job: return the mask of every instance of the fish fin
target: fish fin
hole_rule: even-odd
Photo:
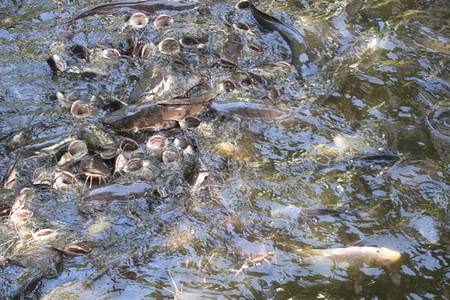
[[[239,275],[239,274],[243,272],[243,270],[244,270],[249,267],[248,265],[248,261],[245,261],[243,265],[241,267],[231,279],[233,279]]]

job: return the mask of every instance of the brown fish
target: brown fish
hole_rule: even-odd
[[[140,130],[148,130],[157,131],[163,129],[178,127],[180,121],[189,116],[199,115],[209,111],[212,102],[219,93],[218,91],[212,91],[197,97],[185,99],[179,99],[153,104],[141,104],[129,106],[119,110],[109,115],[103,122],[105,126],[115,131],[124,132],[136,132]]]
[[[77,256],[89,254],[92,251],[76,245],[68,245],[63,248],[59,248],[55,246],[50,246],[54,249],[68,257],[77,257]]]
[[[180,11],[193,9],[201,7],[204,7],[204,4],[199,2],[190,2],[190,3],[163,1],[130,1],[126,2],[118,2],[106,3],[95,6],[90,8],[68,22],[72,22],[76,20],[81,19],[97,14],[106,14],[111,13],[115,11],[123,11],[127,12],[132,11],[151,13],[162,10],[171,11]]]
[[[222,52],[222,56],[225,60],[220,63],[224,64],[223,63],[227,61],[230,63],[226,64],[226,65],[230,64],[230,66],[237,65],[238,63],[238,59],[240,55],[243,48],[243,44],[241,39],[237,33],[233,31],[231,31],[230,35],[229,35],[227,40],[224,45]]]

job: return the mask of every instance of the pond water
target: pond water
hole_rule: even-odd
[[[52,299],[136,299],[147,298],[354,299],[449,299],[449,192],[450,110],[448,1],[381,0],[377,1],[258,1],[254,6],[300,32],[317,57],[311,68],[301,70],[303,78],[292,64],[292,50],[280,34],[259,27],[250,10],[236,8],[236,1],[207,1],[207,8],[148,13],[149,23],[143,30],[126,25],[132,11],[117,11],[65,23],[99,1],[5,1],[0,2],[0,147],[3,184],[0,195],[2,214],[0,226],[1,298]],[[159,75],[170,79],[169,88],[156,95],[156,102],[180,95],[203,96],[230,78],[237,86],[215,96],[211,110],[199,117],[202,123],[196,128],[130,132],[113,132],[102,122],[120,105],[133,105],[142,91],[156,82]],[[105,183],[97,177],[85,183],[84,169],[58,164],[72,139],[86,140],[90,153],[80,160],[97,157],[104,146],[114,147],[126,136],[137,142],[138,148],[124,155],[125,159],[138,158],[144,167],[113,173],[114,159],[101,161],[106,169]],[[326,258],[323,251],[311,260],[304,253],[352,246],[389,248],[402,254],[394,264],[373,265],[359,262],[355,253],[343,260]],[[149,150],[145,142],[156,133],[169,138],[176,153],[175,138],[186,138],[195,152],[174,163],[161,163],[161,153]],[[184,45],[177,54],[165,54],[155,48],[148,57],[131,56],[136,41],[157,44],[165,38],[195,37],[196,46]],[[25,187],[33,189],[22,207],[32,213],[31,219],[14,222],[9,208]],[[76,117],[69,111],[75,100],[103,104],[102,109],[92,109],[87,117]],[[45,246],[63,247],[76,244],[90,253],[71,257]],[[63,170],[73,173],[80,185],[69,183],[69,188],[53,188]],[[53,72],[46,60],[56,54],[68,63],[65,72]],[[152,21],[160,14],[172,15],[174,22],[170,27],[156,28]],[[78,58],[71,49],[78,44],[91,50],[90,60]],[[209,174],[208,179],[194,186],[185,179],[194,174]],[[105,49],[117,49],[121,57],[102,58]],[[54,231],[41,239],[32,234],[45,227]],[[36,184],[40,174],[53,177],[46,184]],[[245,22],[251,29],[242,30],[239,22]],[[9,170],[14,165],[15,177]]]

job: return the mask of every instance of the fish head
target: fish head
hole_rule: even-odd
[[[381,266],[386,266],[391,265],[395,263],[401,258],[401,254],[397,251],[382,247],[376,249],[376,255],[372,256],[372,258],[369,263],[370,265]]]

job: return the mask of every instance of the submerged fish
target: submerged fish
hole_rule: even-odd
[[[294,113],[287,108],[283,108],[274,106],[270,106],[263,104],[259,103],[245,102],[231,102],[227,103],[214,103],[212,107],[215,110],[219,113],[228,115],[233,114],[245,119],[253,119],[270,120],[281,119],[285,118]]]
[[[368,165],[377,164],[386,165],[395,163],[400,160],[400,157],[396,155],[392,154],[373,154],[375,155],[371,155],[362,157],[358,157],[350,160],[349,163],[355,163],[355,165]]]
[[[316,178],[327,176],[332,176],[346,172],[350,170],[354,170],[358,168],[368,167],[372,168],[377,167],[385,167],[389,165],[392,165],[401,160],[401,158],[394,154],[385,154],[381,153],[367,156],[359,157],[355,157],[351,159],[343,161],[320,170],[316,171],[315,174]]]
[[[433,134],[441,138],[448,140],[450,140],[450,110],[448,109],[444,109],[439,111],[431,113],[425,118],[426,123],[430,129]]]
[[[226,243],[234,252],[240,256],[244,257],[248,261],[252,261],[254,262],[262,260],[270,254],[267,250],[261,239],[259,235],[255,233],[252,229],[244,225],[244,224],[236,215],[230,215],[225,217],[221,224],[223,228],[225,234],[224,239]]]
[[[305,208],[300,210],[303,215],[314,218],[314,217],[327,215],[332,216],[338,216],[343,213],[342,212],[326,208]]]
[[[348,247],[344,248],[338,248],[322,250],[307,250],[301,249],[297,250],[301,256],[314,259],[330,259],[338,261],[344,261],[353,264],[366,264],[373,267],[386,266],[392,265],[400,259],[402,255],[398,252],[384,247]]]
[[[228,38],[223,47],[222,53],[222,57],[226,60],[221,61],[227,65],[230,64],[230,66],[239,64],[238,63],[238,59],[240,55],[243,48],[243,44],[241,39],[237,33],[232,30],[229,35]]]
[[[197,2],[181,2],[159,1],[130,1],[126,2],[120,2],[106,3],[95,6],[90,8],[68,22],[70,22],[90,16],[97,14],[106,14],[111,13],[115,11],[137,11],[141,12],[152,13],[156,11],[164,10],[171,11],[178,11],[194,9],[200,7],[204,7],[204,4]]]
[[[237,254],[245,259],[244,263],[232,278],[234,278],[240,274],[244,270],[249,267],[250,262],[254,264],[263,260],[267,260],[266,258],[273,253],[268,251],[260,236],[250,228],[244,225],[244,223],[236,216],[232,214],[227,214],[229,215],[222,220],[221,225],[224,233],[223,237],[227,247]]]
[[[42,284],[44,280],[58,276],[62,272],[63,266],[63,256],[51,246],[43,246],[32,248],[21,254],[15,255],[7,259],[4,263],[0,265],[0,299],[22,299],[39,298],[37,294],[36,287]]]
[[[7,134],[4,136],[0,137],[0,145],[4,145],[10,149],[16,150],[19,147],[24,146],[27,142],[27,141],[29,134],[29,129],[27,128],[23,128],[16,131],[11,132]]]
[[[252,4],[250,4],[251,12],[254,18],[261,27],[267,30],[272,31],[277,31],[283,38],[288,44],[290,48],[292,53],[293,63],[300,77],[302,77],[302,66],[305,64],[311,63],[316,56],[315,52],[312,47],[308,45],[301,33],[272,16],[269,15],[259,10]]]

